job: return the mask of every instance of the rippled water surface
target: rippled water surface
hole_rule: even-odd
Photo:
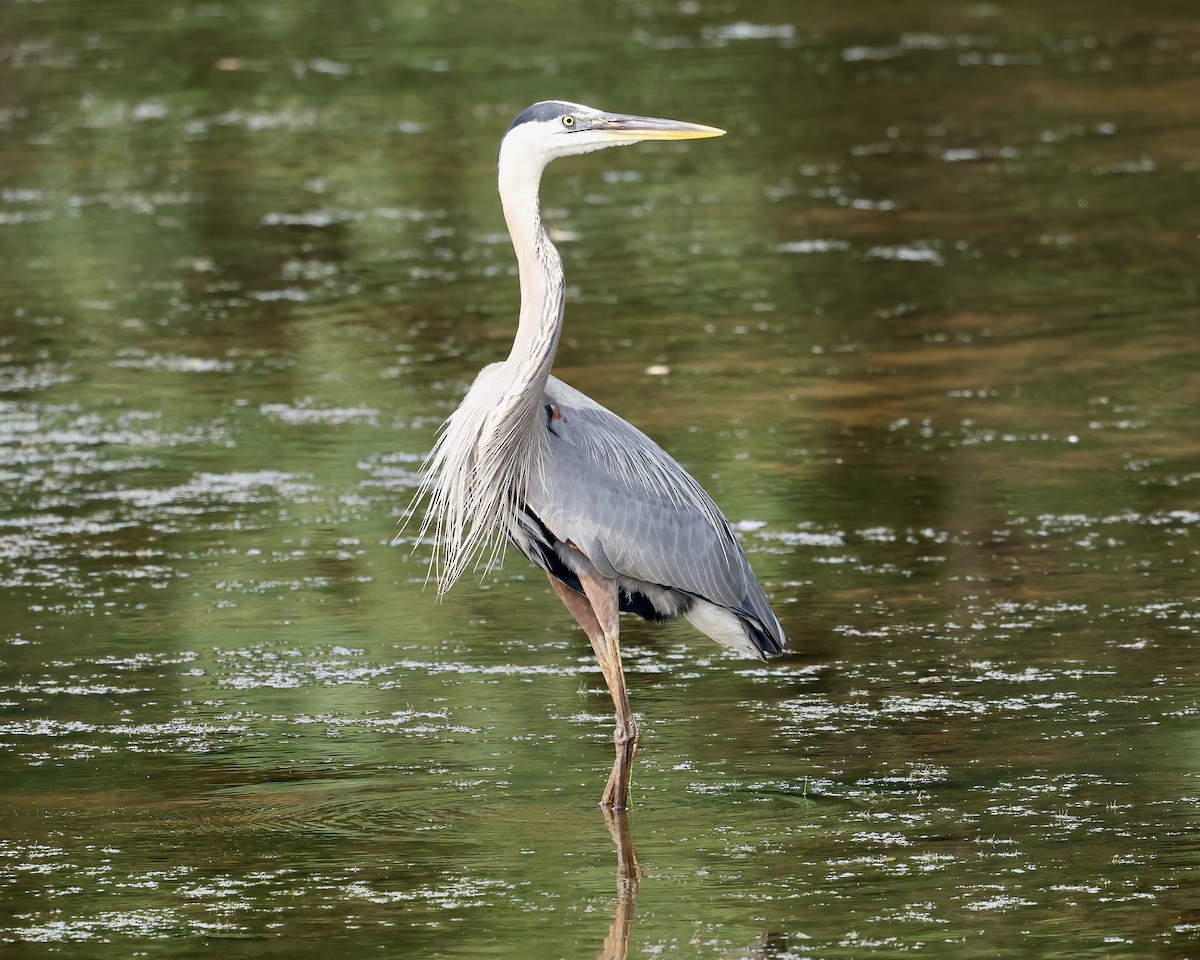
[[[263,956],[616,957],[1190,957],[1200,951],[1200,644],[1200,308],[1200,27],[1192,3],[652,2],[464,3],[9,2],[0,12],[0,934],[5,957]],[[792,641],[789,657],[763,665],[732,659],[687,627],[625,623],[626,666],[643,731],[627,828],[641,876],[617,868],[630,849],[595,807],[611,758],[611,705],[585,639],[521,557],[437,602],[423,585],[430,544],[392,540],[434,432],[481,366],[507,353],[517,308],[512,256],[494,193],[495,146],[513,114],[546,96],[720,125],[725,139],[643,147],[560,162],[546,175],[545,212],[566,259],[570,302],[558,373],[660,439],[709,489],[735,525]]]

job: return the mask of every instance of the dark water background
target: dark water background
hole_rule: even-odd
[[[1192,1],[1034,3],[724,0],[471,4],[46,0],[0,6],[0,944],[10,957],[615,956],[613,912],[631,908],[630,957],[1191,957],[1200,953],[1200,643],[1200,300],[1200,18]],[[700,478],[739,529],[795,651],[766,667],[731,659],[685,626],[624,625],[627,666],[643,732],[629,825],[644,871],[636,905],[616,898],[614,845],[595,805],[610,763],[611,707],[583,636],[520,557],[439,604],[422,588],[429,547],[389,546],[431,436],[481,366],[506,353],[517,309],[511,254],[494,191],[495,144],[515,113],[546,96],[724,126],[723,140],[612,151],[552,166],[543,193],[571,286],[558,374],[646,429]]]

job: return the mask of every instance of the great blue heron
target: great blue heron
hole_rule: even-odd
[[[563,324],[565,287],[562,262],[540,219],[539,186],[543,170],[552,159],[640,141],[716,137],[726,132],[713,127],[654,118],[608,114],[580,104],[544,100],[518,115],[500,143],[497,182],[519,269],[521,303],[517,333],[508,359],[484,368],[444,427],[425,463],[419,497],[431,497],[420,535],[434,534],[432,569],[441,596],[472,563],[493,564],[509,542],[547,574],[551,585],[590,640],[616,709],[615,759],[600,805],[625,810],[638,732],[627,693],[619,645],[619,611],[631,612],[654,621],[682,616],[719,643],[743,655],[761,659],[784,651],[784,634],[726,519],[698,483],[656,443],[618,416],[550,374]]]

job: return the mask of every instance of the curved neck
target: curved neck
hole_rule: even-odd
[[[508,360],[514,382],[520,392],[533,398],[530,405],[538,405],[553,364],[561,331],[565,298],[564,276],[561,259],[542,224],[539,203],[540,170],[530,177],[529,168],[520,162],[506,163],[502,156],[499,173],[499,187],[506,220],[518,264],[521,300],[518,328]]]

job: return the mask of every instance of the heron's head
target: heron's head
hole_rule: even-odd
[[[502,169],[508,165],[539,173],[552,159],[649,140],[681,140],[722,136],[726,131],[714,127],[665,119],[607,113],[580,104],[553,100],[533,104],[517,116],[500,144],[499,162]]]

